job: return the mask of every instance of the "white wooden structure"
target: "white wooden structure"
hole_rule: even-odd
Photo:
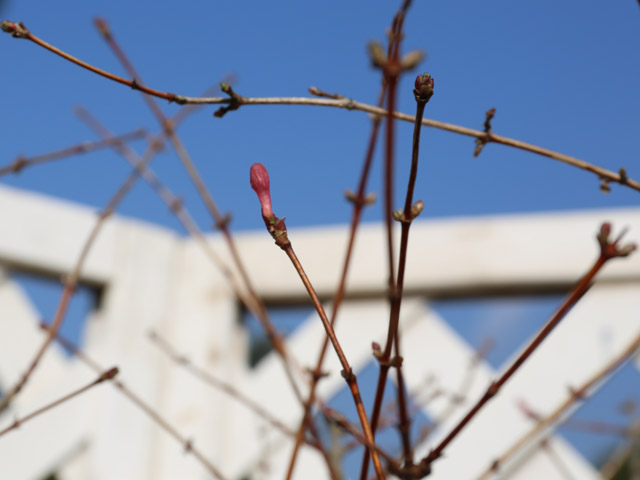
[[[104,292],[100,306],[89,317],[83,349],[106,368],[117,364],[123,381],[196,445],[228,478],[282,478],[293,446],[291,439],[265,425],[263,420],[234,400],[190,376],[149,342],[148,331],[153,328],[166,337],[195,363],[256,399],[278,419],[295,429],[302,413],[277,359],[271,354],[254,369],[246,367],[248,336],[238,319],[242,312],[228,284],[193,241],[162,228],[119,217],[110,218],[92,251],[82,273],[82,281],[100,287]],[[603,220],[611,221],[616,230],[629,225],[628,242],[640,240],[640,209],[617,210],[425,221],[412,226],[406,288],[410,296],[403,304],[401,319],[405,373],[409,389],[433,374],[441,386],[455,392],[466,375],[473,349],[428,307],[428,297],[441,294],[465,296],[470,293],[524,291],[571,284],[590,267],[598,252],[594,236]],[[539,350],[448,449],[446,457],[436,462],[431,479],[473,479],[531,426],[516,404],[523,397],[543,415],[565,399],[568,386],[580,384],[640,332],[640,254],[608,264],[591,290]],[[0,479],[36,480],[55,470],[61,480],[161,480],[210,478],[202,466],[116,389],[104,384],[0,438]],[[0,189],[0,265],[7,269],[26,269],[48,275],[63,275],[71,269],[97,216],[91,209],[4,187]],[[364,225],[359,235],[349,283],[350,300],[344,305],[336,331],[356,373],[371,361],[371,341],[384,342],[388,317],[384,296],[386,265],[373,259],[384,258],[384,236],[379,225]],[[0,281],[0,388],[9,388],[21,374],[43,339],[37,312],[6,272]],[[264,231],[237,235],[238,247],[259,293],[272,302],[301,301],[307,294],[288,261]],[[24,390],[0,417],[0,429],[38,407],[96,378],[94,373],[53,346]],[[338,279],[347,233],[346,227],[298,229],[290,225],[290,238],[319,294],[330,299]],[[324,332],[315,314],[288,339],[288,347],[302,367],[314,365]],[[533,448],[516,465],[500,470],[505,479],[564,479],[544,451]],[[467,397],[417,454],[424,455],[484,391],[495,372],[487,363],[479,366]],[[551,437],[552,444],[574,476],[583,480],[600,478],[594,468],[560,437]],[[295,477],[300,479],[329,478],[317,452],[304,446]],[[333,373],[320,384],[319,394],[327,400],[345,386],[336,357],[330,353],[325,366]],[[451,405],[443,397],[428,404],[426,414],[435,419]],[[214,234],[209,241],[224,259],[228,257],[223,241]]]

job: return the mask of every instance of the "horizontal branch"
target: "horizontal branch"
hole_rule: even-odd
[[[99,140],[97,141],[80,143],[66,148],[31,157],[27,157],[20,155],[11,163],[5,166],[0,167],[0,177],[10,173],[20,173],[24,168],[43,163],[93,151],[103,148],[110,148],[112,140]],[[127,142],[145,137],[147,133],[145,129],[137,129],[137,130],[114,137],[116,139],[120,141]]]
[[[216,112],[219,117],[244,105],[305,105],[322,106],[361,111],[384,117],[387,113],[386,109],[355,101],[346,97],[334,98],[288,97],[243,97],[232,91],[228,85],[222,84],[223,89],[230,97],[191,97],[156,90],[138,83],[136,79],[130,80],[118,76],[87,63],[63,51],[32,34],[22,22],[2,21],[0,25],[1,29],[16,38],[27,39],[73,63],[111,80],[156,97],[180,104],[216,104],[229,105]],[[605,183],[604,188],[611,182],[626,186],[640,192],[640,182],[628,177],[624,168],[616,172],[599,167],[583,160],[532,144],[486,131],[473,129],[449,123],[423,118],[422,125],[476,138],[485,143],[497,143],[527,151],[559,161],[590,172],[596,175]],[[392,116],[396,119],[413,123],[415,116],[393,111]]]

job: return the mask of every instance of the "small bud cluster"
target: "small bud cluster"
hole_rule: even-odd
[[[624,230],[613,242],[610,239],[612,228],[610,222],[606,222],[601,225],[600,231],[597,236],[597,239],[600,246],[602,256],[608,259],[618,257],[625,257],[629,255],[638,248],[635,243],[630,243],[623,246],[618,246],[619,243],[626,231]]]
[[[429,101],[434,92],[434,80],[429,73],[424,73],[417,76],[415,82],[415,86],[414,93],[416,101],[425,103]]]

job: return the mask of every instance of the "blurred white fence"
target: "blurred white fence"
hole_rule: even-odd
[[[233,292],[196,243],[165,229],[116,216],[108,220],[82,271],[81,281],[102,290],[101,303],[88,317],[82,349],[106,368],[117,364],[120,379],[196,445],[229,478],[283,478],[292,447],[292,439],[269,428],[265,421],[228,396],[193,378],[150,343],[147,333],[154,328],[196,364],[244,392],[294,430],[302,412],[273,353],[252,369],[247,366],[248,336],[239,319],[242,312]],[[406,285],[409,296],[402,306],[401,325],[407,388],[418,387],[429,374],[443,388],[455,392],[466,377],[474,350],[427,306],[429,297],[442,295],[463,297],[494,292],[537,292],[550,286],[568,287],[587,270],[597,255],[596,233],[602,220],[612,221],[615,229],[631,226],[627,241],[640,239],[640,209],[615,210],[423,221],[412,226]],[[523,397],[543,415],[567,398],[567,387],[579,385],[640,332],[640,254],[607,265],[595,285],[540,349],[449,448],[429,479],[473,479],[533,425],[517,407]],[[0,479],[36,480],[55,470],[61,480],[161,480],[209,478],[199,463],[111,385],[102,385],[0,438]],[[15,269],[60,276],[70,272],[97,217],[92,209],[4,187],[0,188],[0,263],[6,271],[0,282],[0,389],[8,389],[19,377],[44,338],[35,308],[7,272]],[[384,342],[389,311],[384,300],[386,280],[382,226],[366,224],[359,233],[348,286],[349,297],[339,317],[337,333],[356,373],[371,362],[371,341]],[[259,293],[271,303],[301,302],[307,296],[294,270],[265,231],[237,234],[238,248]],[[94,373],[53,345],[26,388],[0,417],[0,429],[19,417],[96,378]],[[336,287],[347,238],[347,227],[290,228],[290,239],[321,297],[330,299]],[[535,447],[499,473],[509,479],[565,479],[545,450]],[[314,366],[324,333],[316,314],[288,338],[288,347],[302,367]],[[415,450],[423,456],[485,390],[495,372],[484,362],[476,370],[466,398],[448,415],[429,442]],[[575,479],[599,479],[597,471],[560,437],[549,440]],[[315,450],[305,447],[295,473],[298,479],[328,478],[325,467]],[[345,386],[337,360],[331,351],[325,365],[331,375],[320,383],[319,395],[327,400]],[[428,418],[439,418],[452,404],[444,396],[424,406]],[[209,242],[223,258],[229,258],[223,241],[213,234]]]

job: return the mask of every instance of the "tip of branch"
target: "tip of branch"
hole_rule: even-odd
[[[612,230],[612,225],[608,222],[603,222],[597,235],[597,239],[600,246],[602,258],[609,259],[619,257],[625,257],[629,255],[638,248],[635,242],[620,246],[619,244],[627,230],[626,227],[612,242],[610,238]]]
[[[118,367],[113,367],[111,368],[105,372],[98,378],[97,383],[103,382],[104,381],[113,379],[119,372],[119,371]]]
[[[25,38],[29,33],[29,31],[22,22],[18,22],[18,23],[10,21],[5,20],[5,21],[0,22],[0,29],[6,33],[10,34],[15,38]]]
[[[103,37],[107,38],[107,39],[111,37],[111,32],[106,20],[100,17],[95,17],[94,20],[94,24],[96,28]]]

